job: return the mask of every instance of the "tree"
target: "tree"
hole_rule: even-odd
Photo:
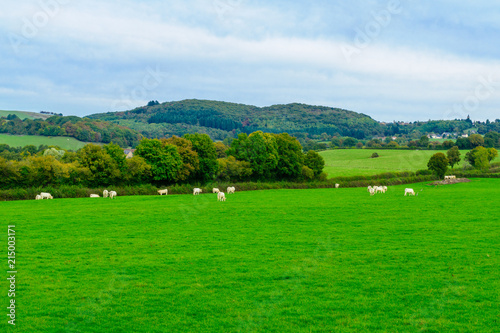
[[[245,161],[238,161],[234,156],[230,156],[226,158],[218,159],[219,165],[218,175],[218,179],[225,181],[233,180],[238,181],[246,180],[250,177],[252,173],[251,164]]]
[[[296,138],[292,137],[287,133],[283,133],[279,134],[275,134],[277,146],[278,160],[278,164],[276,168],[276,174],[279,178],[296,179],[301,175],[301,171],[303,163],[303,158],[302,147],[299,142]]]
[[[117,183],[120,179],[120,172],[117,163],[113,159],[101,146],[93,144],[87,144],[77,152],[78,161],[81,166],[89,170],[89,176],[87,180],[88,185],[93,186],[103,186]]]
[[[466,154],[466,160],[473,166],[478,169],[485,171],[489,169],[491,161],[498,156],[498,151],[494,148],[485,148],[480,146],[473,149]]]
[[[304,165],[311,169],[313,172],[315,177],[317,177],[322,173],[325,163],[323,157],[316,152],[314,151],[308,151],[304,159]]]
[[[484,138],[479,134],[474,134],[470,135],[468,139],[469,139],[470,145],[473,148],[480,146],[484,146]]]
[[[491,132],[486,133],[484,137],[485,143],[485,147],[490,148],[500,147],[500,135],[499,133],[494,131],[489,131]]]
[[[182,161],[176,146],[168,144],[163,145],[161,141],[157,139],[143,139],[136,148],[135,154],[143,158],[151,167],[151,172],[154,180],[158,183],[170,182],[171,183],[177,180],[178,174],[182,166]]]
[[[213,142],[208,135],[195,133],[196,134],[185,134],[183,137],[188,140],[191,141],[193,149],[198,155],[199,161],[199,169],[194,172],[194,177],[204,182],[214,179],[218,169],[217,154],[215,146]]]
[[[461,160],[460,155],[461,155],[459,150],[457,146],[454,146],[448,150],[447,153],[447,157],[449,161],[449,165],[450,165],[452,169],[456,163],[457,165],[460,161]]]
[[[222,142],[215,142],[215,146],[217,154],[217,157],[218,159],[222,158],[226,158],[227,156],[226,150],[227,151],[229,147],[227,146]]]
[[[444,174],[446,173],[448,167],[449,161],[445,155],[445,154],[441,153],[437,153],[433,155],[432,156],[427,165],[429,170],[433,171],[437,174],[440,179],[444,178]]]
[[[462,150],[467,149],[471,149],[470,141],[466,138],[460,137],[461,138],[457,138],[455,145],[459,147],[458,148]]]
[[[199,158],[197,152],[193,150],[193,146],[192,142],[186,139],[175,136],[171,138],[161,140],[163,145],[170,144],[176,146],[179,154],[181,158],[183,165],[178,174],[177,180],[182,182],[187,181],[194,178],[199,171],[200,167],[200,163]]]
[[[342,145],[343,143],[343,147],[354,147],[356,145],[357,141],[356,139],[351,137],[348,137],[344,139]]]
[[[423,148],[427,148],[429,144],[429,138],[425,135],[421,136],[421,137],[418,142],[418,146]]]

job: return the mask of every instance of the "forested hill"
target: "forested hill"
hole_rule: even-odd
[[[223,139],[228,136],[233,137],[239,132],[249,133],[259,130],[272,133],[280,133],[285,132],[299,137],[306,135],[312,137],[325,133],[329,135],[349,136],[361,139],[370,138],[375,135],[383,134],[384,127],[367,115],[361,114],[343,109],[294,103],[283,105],[275,105],[267,107],[259,107],[248,105],[215,101],[190,99],[181,101],[161,103],[151,102],[146,106],[123,112],[112,112],[90,115],[89,118],[111,121],[133,129],[148,137],[159,137],[175,135],[181,136],[186,133],[207,133],[214,139]]]

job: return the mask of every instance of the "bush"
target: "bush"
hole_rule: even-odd
[[[374,152],[371,156],[371,158],[378,158],[379,156],[377,152]]]

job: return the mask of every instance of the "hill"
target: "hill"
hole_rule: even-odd
[[[259,130],[266,132],[277,133],[287,132],[298,137],[307,135],[312,136],[324,133],[330,135],[349,136],[361,139],[383,134],[385,128],[372,118],[366,115],[347,110],[322,106],[316,106],[296,103],[263,107],[242,104],[205,100],[190,99],[175,102],[153,103],[129,111],[104,113],[90,115],[89,118],[114,122],[140,132],[147,137],[156,137],[178,135],[195,132],[208,134],[214,139],[222,139],[233,136],[238,133],[249,133]]]
[[[45,120],[52,116],[53,115],[33,112],[24,111],[6,110],[0,110],[0,117],[6,117],[9,115],[13,114],[20,118],[21,120],[28,119],[41,119]]]
[[[0,134],[0,144],[6,144],[12,147],[23,147],[29,145],[33,145],[38,147],[40,145],[54,146],[58,146],[63,149],[68,150],[73,150],[75,151],[83,147],[86,143],[71,137],[54,137],[31,135],[20,135]]]

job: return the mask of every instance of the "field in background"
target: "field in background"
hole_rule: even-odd
[[[329,178],[340,176],[373,175],[387,172],[408,171],[415,171],[423,169],[427,169],[427,164],[431,156],[438,152],[442,152],[446,155],[446,151],[426,150],[390,150],[382,149],[378,150],[374,149],[339,149],[337,150],[331,150],[323,151],[319,153],[325,160],[325,166],[324,170],[328,175]],[[469,151],[464,149],[461,153],[462,159],[458,166],[455,164],[455,169],[463,166],[465,154]],[[375,151],[380,156],[377,158],[370,158]]]
[[[21,136],[16,135],[0,134],[0,143],[7,144],[12,147],[23,147],[27,145],[33,145],[38,147],[40,144],[58,146],[63,149],[70,150],[77,150],[83,147],[87,143],[79,141],[74,138],[70,137],[58,137],[36,136],[27,135]]]
[[[6,232],[8,223],[16,225],[18,282],[16,287],[17,325],[12,329],[5,319],[0,326],[6,332],[309,332],[494,332],[499,327],[498,302],[500,295],[500,245],[497,195],[500,184],[499,179],[474,179],[469,183],[434,187],[423,184],[411,184],[419,196],[403,197],[404,186],[390,187],[386,194],[369,195],[364,188],[251,191],[229,195],[226,202],[216,202],[216,194],[119,197],[115,200],[86,198],[0,202],[2,213],[1,228]],[[0,290],[8,290],[7,279],[1,279]]]
[[[10,114],[14,114],[23,120],[27,118],[30,119],[46,119],[52,116],[53,115],[42,114],[34,112],[20,111],[19,111],[0,110],[0,117],[6,117]]]

